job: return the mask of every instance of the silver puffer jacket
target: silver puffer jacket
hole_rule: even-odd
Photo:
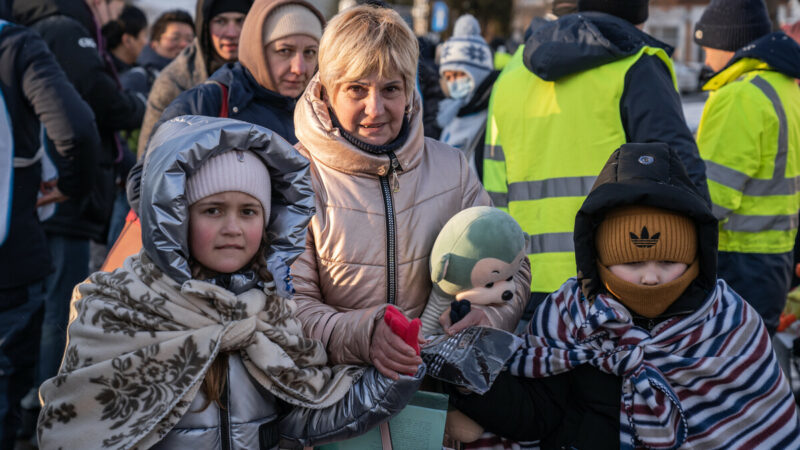
[[[292,290],[288,267],[304,249],[307,224],[315,211],[309,172],[309,162],[284,140],[268,129],[236,120],[194,116],[182,116],[163,124],[152,138],[141,172],[133,173],[129,179],[128,194],[132,206],[141,219],[143,247],[159,268],[176,281],[184,282],[192,278],[188,260],[188,206],[185,194],[186,179],[211,157],[234,149],[251,151],[263,160],[270,173],[272,188],[271,213],[267,229],[270,245],[268,268],[277,282],[279,294],[288,295]],[[317,410],[292,406],[279,401],[250,377],[238,356],[230,355],[228,367],[228,383],[221,399],[228,405],[222,410],[214,403],[203,409],[206,402],[201,392],[197,394],[188,412],[154,449],[183,448],[195,450],[216,449],[265,449],[280,448],[309,446],[346,439],[361,434],[400,411],[419,387],[425,371],[422,365],[415,376],[402,376],[396,382],[384,377],[373,368],[367,369],[342,400],[326,408]],[[238,283],[233,279],[231,289]]]

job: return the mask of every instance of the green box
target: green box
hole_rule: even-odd
[[[397,450],[441,450],[448,404],[448,395],[424,391],[417,391],[404,409],[388,422],[393,448]],[[382,442],[379,429],[377,427],[360,436],[344,441],[324,445],[316,448],[318,450],[382,450]]]

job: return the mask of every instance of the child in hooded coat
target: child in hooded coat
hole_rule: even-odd
[[[185,116],[161,126],[152,140],[153,152],[146,158],[140,185],[131,186],[133,204],[143,223],[143,251],[127,259],[123,267],[110,273],[97,272],[75,290],[65,356],[57,376],[45,382],[39,391],[43,404],[38,426],[40,448],[112,448],[273,449],[282,438],[302,447],[357,435],[399,411],[419,386],[424,368],[415,376],[402,376],[396,383],[373,370],[350,366],[329,367],[322,342],[306,338],[294,313],[288,265],[302,252],[306,226],[315,211],[307,160],[269,130],[234,120]]]
[[[625,144],[611,156],[575,219],[575,244],[578,273],[538,306],[525,341],[488,393],[482,396],[452,391],[452,404],[490,431],[470,448],[508,448],[520,441],[540,448],[727,448],[800,448],[800,428],[794,398],[775,356],[766,328],[757,313],[716,275],[717,223],[708,205],[694,187],[674,151],[665,144]]]

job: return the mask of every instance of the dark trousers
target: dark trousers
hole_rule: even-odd
[[[39,349],[39,342],[45,294],[45,286],[42,280],[25,286],[8,289],[0,289],[0,449],[13,449],[20,423],[20,400],[32,386]]]
[[[64,236],[47,234],[48,242],[55,271],[47,277],[46,282],[47,294],[41,332],[41,343],[40,354],[36,377],[37,382],[36,389],[44,381],[56,375],[64,353],[66,342],[66,332],[68,323],[70,302],[75,285],[85,280],[89,273],[89,240]]]
[[[759,313],[770,335],[774,335],[779,323],[780,315],[784,308],[791,281],[793,258],[793,253],[766,254],[725,252],[719,251],[718,256],[718,277],[723,279],[745,300]]]

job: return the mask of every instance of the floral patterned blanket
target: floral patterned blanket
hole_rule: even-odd
[[[363,369],[353,366],[326,367],[327,355],[321,342],[304,337],[301,326],[294,314],[295,302],[276,296],[272,284],[263,290],[252,289],[239,295],[207,282],[191,280],[181,285],[168,277],[143,253],[127,258],[122,268],[110,273],[98,272],[76,288],[72,301],[67,349],[58,375],[46,381],[40,389],[43,408],[39,418],[39,441],[41,448],[89,449],[94,448],[148,448],[160,440],[178,421],[188,409],[211,363],[219,352],[238,352],[252,377],[275,396],[293,405],[315,408],[325,408],[344,396]]]

